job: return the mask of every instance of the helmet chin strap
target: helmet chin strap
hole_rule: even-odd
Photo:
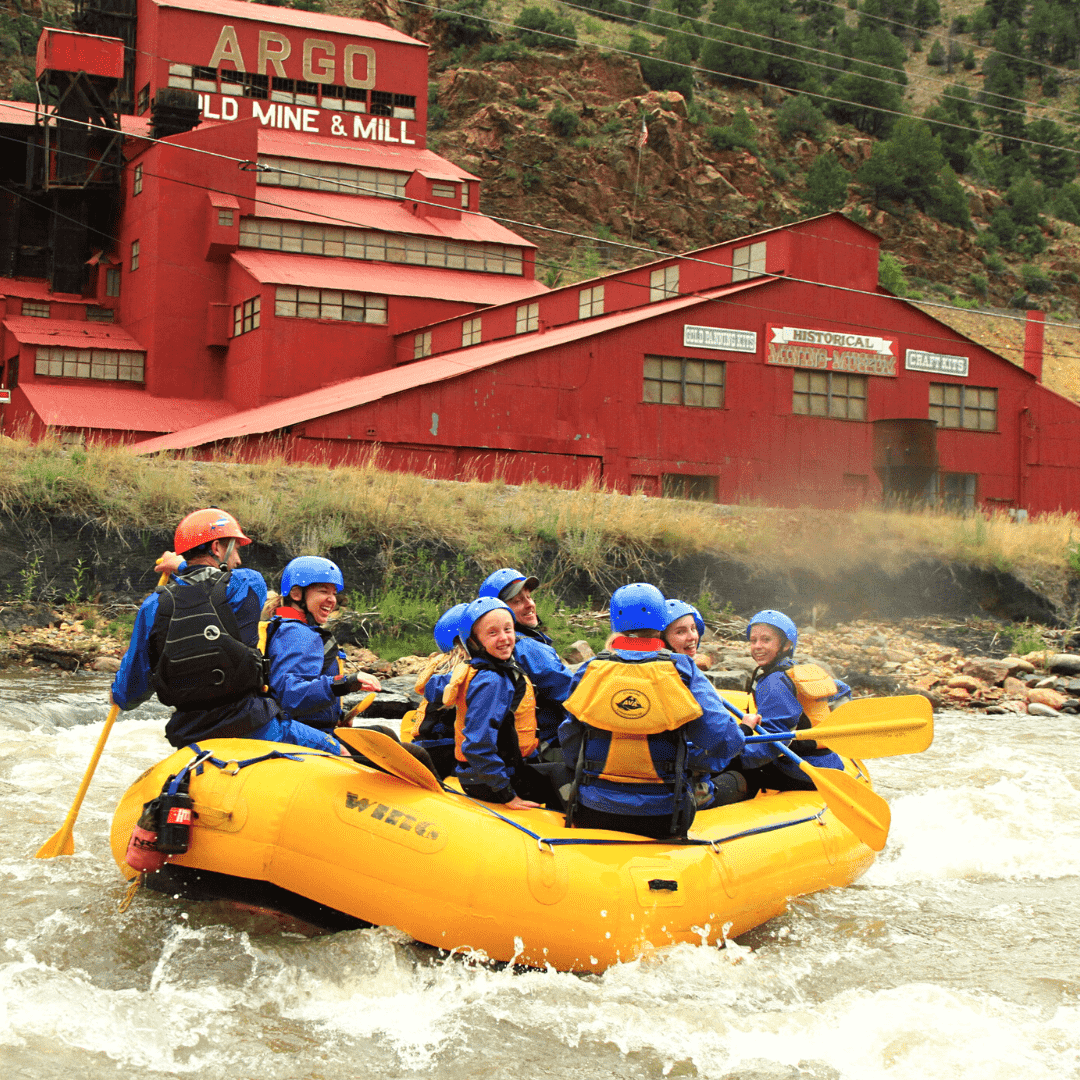
[[[224,571],[228,569],[228,564],[236,547],[236,539],[230,539],[227,545],[224,557],[219,564],[219,569]]]

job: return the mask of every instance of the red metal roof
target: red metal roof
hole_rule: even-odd
[[[143,453],[192,447],[234,438],[262,434],[359,406],[415,388],[447,380],[510,360],[707,303],[716,298],[767,285],[774,279],[766,278],[646,305],[626,311],[568,324],[542,332],[516,336],[455,351],[339,383],[282,401],[240,412],[223,419],[134,444],[133,450]]]
[[[3,326],[22,344],[59,346],[69,348],[101,348],[123,350],[145,351],[144,347],[120,325],[70,320],[48,319],[24,316],[10,316],[3,320]]]
[[[458,180],[475,180],[479,178],[459,168],[452,163],[429,150],[404,146],[393,148],[384,144],[347,142],[341,139],[331,140],[292,131],[287,132],[272,128],[260,128],[258,132],[258,153],[301,160],[342,162],[362,167],[382,169],[407,173],[432,169]],[[349,113],[346,117],[357,115]]]
[[[332,258],[248,249],[240,249],[231,257],[260,283],[347,290],[396,296],[416,296],[488,306],[507,303],[547,293],[546,287],[538,281],[517,276],[373,262],[343,258]]]
[[[39,279],[21,280],[17,279],[0,277],[0,296],[7,296],[63,303],[96,305],[96,300],[88,299],[77,293],[63,293],[51,291],[46,281]]]
[[[35,123],[35,107],[32,103],[11,101],[0,101],[0,124],[7,124],[31,126]]]
[[[233,406],[218,400],[199,400],[153,397],[141,389],[114,384],[88,386],[84,380],[78,384],[23,383],[18,387],[42,421],[52,426],[106,430],[172,432],[182,425],[201,424],[220,418],[235,410]]]
[[[350,17],[343,17],[281,7],[270,8],[263,4],[240,2],[236,0],[151,0],[157,7],[206,12],[224,20],[230,17],[250,21],[297,27],[306,30],[323,30],[353,37],[365,37],[414,45],[427,49],[427,45],[384,24]]]
[[[310,222],[329,225],[359,226],[399,233],[434,236],[452,240],[502,244],[533,249],[534,245],[493,220],[474,213],[463,213],[460,218],[418,217],[409,210],[404,203],[394,199],[261,186],[257,190],[255,215],[263,218]]]

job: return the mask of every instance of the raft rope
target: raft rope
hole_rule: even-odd
[[[121,914],[126,913],[132,903],[139,888],[143,883],[144,874],[140,872],[131,881],[125,895],[118,905],[118,912]]]

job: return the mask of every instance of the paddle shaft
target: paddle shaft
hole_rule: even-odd
[[[36,854],[36,858],[47,858],[74,853],[73,829],[82,804],[107,741],[120,710],[118,705],[113,704],[109,712],[89,763],[72,805],[61,828],[43,844]],[[162,573],[157,586],[162,587],[168,580],[169,573]]]

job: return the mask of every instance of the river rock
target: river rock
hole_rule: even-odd
[[[0,609],[0,629],[16,632],[21,631],[25,628],[43,628],[52,625],[58,618],[49,606],[42,604],[20,604]]]
[[[953,676],[947,680],[946,685],[947,689],[962,689],[970,693],[973,693],[983,688],[985,684],[980,680],[970,675],[963,674]]]
[[[1007,662],[980,657],[968,660],[962,667],[963,673],[990,685],[1000,685],[1012,672]]]
[[[1036,679],[1033,687],[1040,689],[1049,687],[1053,687],[1058,680],[1052,676]]]
[[[1072,654],[1051,654],[1047,657],[1046,668],[1051,672],[1074,675],[1080,675],[1080,655]]]
[[[713,667],[714,662],[708,654],[704,653],[700,653],[694,656],[694,664],[702,671],[707,671]]]
[[[1049,717],[1056,717],[1061,715],[1057,710],[1049,706],[1039,702],[1029,702],[1027,705],[1027,712],[1031,715]]]
[[[1035,670],[1035,666],[1028,660],[1021,657],[1013,656],[1009,656],[1004,658],[1001,662],[1009,665],[1009,676],[1016,676],[1019,674],[1032,674]]]
[[[563,653],[563,659],[570,664],[581,664],[594,657],[595,653],[587,641],[583,640],[577,640]]]
[[[92,670],[96,672],[116,673],[119,669],[120,665],[120,660],[115,657],[107,656],[98,656],[89,665]]]
[[[1025,682],[1010,676],[1004,680],[1003,687],[1005,691],[1008,695],[1026,699],[1028,692],[1028,688]]]
[[[710,669],[705,674],[714,687],[721,690],[745,691],[746,687],[746,672],[740,670],[720,669]]]
[[[1038,704],[1048,706],[1056,712],[1064,705],[1067,699],[1065,695],[1056,690],[1049,688],[1036,688],[1029,691],[1028,695],[1029,713],[1031,704]]]
[[[415,655],[408,655],[400,658],[392,663],[392,671],[394,676],[400,676],[417,675],[425,668],[428,662],[428,658]]]

